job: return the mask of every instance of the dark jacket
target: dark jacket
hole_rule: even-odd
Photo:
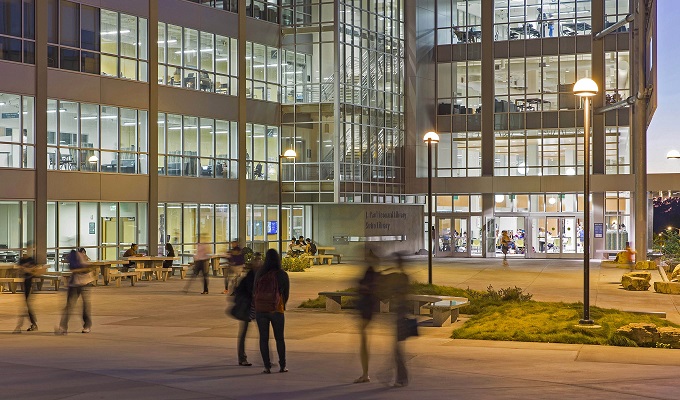
[[[244,301],[248,303],[252,303],[255,280],[255,272],[251,268],[243,279],[242,278],[234,292],[235,296],[235,301]]]

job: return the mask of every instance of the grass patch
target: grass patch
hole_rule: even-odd
[[[582,329],[575,326],[581,317],[583,307],[582,303],[554,303],[530,301],[511,301],[504,304],[491,307],[470,318],[463,326],[453,332],[452,338],[488,340],[537,342],[631,346],[636,346],[634,342],[616,333],[616,329],[629,323],[638,322],[654,323],[659,327],[666,326],[678,327],[678,325],[655,316],[643,315],[596,307],[591,307],[591,317],[602,329]]]

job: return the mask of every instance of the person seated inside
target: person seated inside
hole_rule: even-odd
[[[89,261],[91,260],[89,256],[87,254],[85,248],[81,247],[78,250],[79,254],[80,252],[81,258],[85,261]]]
[[[171,243],[166,243],[165,247],[166,253],[166,257],[175,257],[176,255],[173,247]],[[174,260],[164,260],[163,263],[163,268],[171,268]]]
[[[317,253],[317,248],[310,238],[307,238],[306,241],[306,253],[310,254],[311,255],[316,255]]]
[[[294,238],[292,238],[291,241],[288,246],[288,255],[292,255],[295,250],[295,248],[297,244],[297,240]]]
[[[126,250],[124,254],[123,255],[124,258],[131,257],[139,256],[142,254],[137,253],[138,246],[136,243],[132,243],[130,248]],[[122,269],[123,272],[128,272],[129,268],[134,268],[135,264],[132,260],[128,264],[123,266]]]

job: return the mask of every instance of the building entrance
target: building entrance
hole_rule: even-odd
[[[544,217],[530,217],[531,222],[528,234],[534,244],[529,253],[531,257],[546,258],[573,258],[577,257],[577,253],[582,253],[583,249],[582,244],[582,225],[578,216],[553,216],[549,215]]]
[[[470,257],[469,220],[467,217],[462,218],[450,217],[436,217],[437,239],[437,248],[436,257],[449,257],[453,256]]]

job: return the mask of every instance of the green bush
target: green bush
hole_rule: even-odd
[[[282,269],[286,271],[293,272],[304,272],[304,270],[310,267],[309,257],[305,254],[302,255],[294,257],[284,257],[282,260]]]

